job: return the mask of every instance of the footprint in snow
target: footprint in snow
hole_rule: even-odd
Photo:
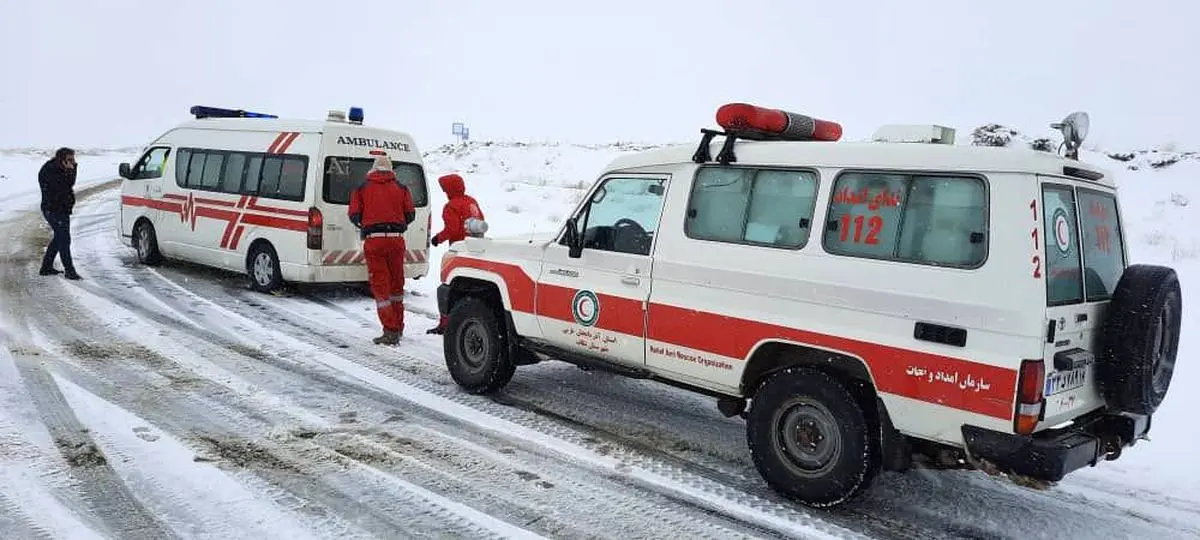
[[[151,433],[149,428],[145,427],[134,427],[133,431],[137,437],[145,441],[149,442],[153,442],[159,439],[159,436]]]

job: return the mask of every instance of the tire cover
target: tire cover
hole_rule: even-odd
[[[1157,409],[1165,397],[1173,372],[1179,340],[1181,315],[1181,292],[1176,271],[1167,267],[1141,264],[1127,267],[1117,285],[1106,312],[1101,332],[1101,341],[1097,364],[1097,377],[1102,392],[1110,407],[1126,412],[1149,415]]]

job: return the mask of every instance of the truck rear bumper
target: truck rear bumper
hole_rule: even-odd
[[[1071,472],[1087,466],[1094,466],[1101,460],[1116,460],[1124,447],[1132,445],[1150,430],[1150,416],[1103,413],[1079,418],[1074,424],[1063,428],[1042,431],[1030,436],[1000,432],[969,425],[962,425],[962,432],[967,450],[974,458],[985,460],[1006,474],[1015,474],[1045,481],[1057,482]]]

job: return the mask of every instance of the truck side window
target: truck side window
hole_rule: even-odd
[[[578,225],[583,233],[584,248],[649,256],[655,232],[658,227],[663,202],[664,180],[655,178],[609,178],[595,190],[589,204],[578,214]]]
[[[817,178],[815,173],[802,170],[778,170],[726,167],[705,167],[698,172],[692,188],[684,232],[689,238],[730,243],[751,244],[796,249],[803,247],[808,241],[817,190]]]
[[[824,236],[825,250],[833,254],[910,263],[965,268],[975,268],[983,264],[987,255],[988,236],[987,187],[981,178],[968,176],[926,175],[887,172],[848,172],[840,175],[833,184]]]

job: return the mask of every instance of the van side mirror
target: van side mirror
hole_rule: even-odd
[[[581,258],[583,247],[583,239],[578,227],[577,218],[572,217],[566,221],[565,239],[569,250],[568,253],[569,258]]]
[[[132,173],[130,164],[124,162],[120,164],[118,170],[120,177],[128,179],[132,179]]]

